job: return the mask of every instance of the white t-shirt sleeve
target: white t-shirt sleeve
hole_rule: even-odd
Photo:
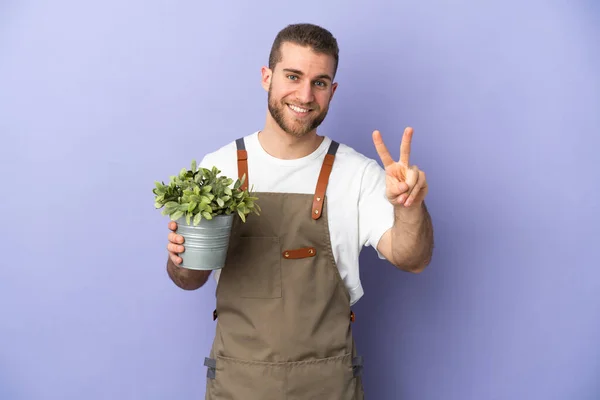
[[[214,167],[213,159],[212,161],[213,156],[211,153],[207,153],[209,154],[204,155],[200,161],[198,163],[198,167],[201,168],[212,169],[213,165]]]
[[[393,206],[387,199],[385,195],[386,183],[385,170],[374,160],[370,160],[363,173],[358,204],[359,222],[359,237],[360,243],[364,246],[371,246],[376,250],[380,259],[386,259],[377,249],[379,241],[385,232],[393,226],[394,220],[394,213]]]

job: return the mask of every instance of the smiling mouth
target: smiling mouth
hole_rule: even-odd
[[[287,104],[288,107],[293,111],[297,113],[304,114],[305,114],[311,111],[311,109],[309,109],[305,108],[290,104]]]

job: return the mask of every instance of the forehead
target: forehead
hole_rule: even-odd
[[[329,55],[315,52],[309,46],[301,46],[294,43],[283,42],[280,49],[281,59],[276,68],[283,69],[292,69],[299,70],[308,75],[321,75],[326,74],[332,76],[334,73],[335,61],[333,57]]]

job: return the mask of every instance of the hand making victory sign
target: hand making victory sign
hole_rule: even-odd
[[[413,128],[407,127],[404,132],[401,143],[400,150],[400,160],[397,162],[393,159],[384,143],[380,132],[376,130],[373,133],[373,141],[386,172],[386,195],[389,201],[395,206],[405,205],[403,206],[419,208],[428,191],[428,187],[424,172],[420,170],[416,166],[409,163],[410,149],[413,132]]]

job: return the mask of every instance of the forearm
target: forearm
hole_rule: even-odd
[[[185,290],[195,290],[201,287],[206,283],[211,272],[210,270],[205,271],[203,270],[193,270],[176,266],[168,257],[167,268],[168,274],[172,281],[179,287]]]
[[[391,231],[391,245],[392,263],[399,268],[411,272],[421,272],[431,261],[433,250],[433,229],[431,217],[423,201],[422,207],[415,209],[397,205],[394,209],[395,218],[393,227]]]

